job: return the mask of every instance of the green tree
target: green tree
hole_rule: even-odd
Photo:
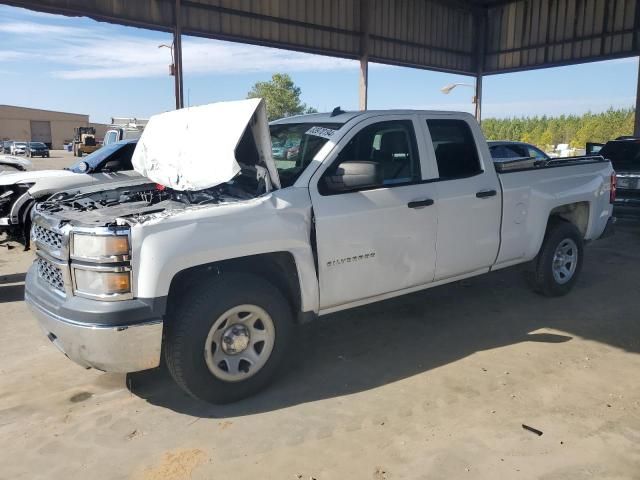
[[[270,81],[255,83],[246,98],[263,98],[266,103],[267,115],[269,121],[285,117],[307,113],[315,113],[317,110],[302,103],[300,99],[301,89],[295,85],[289,74],[277,73],[272,76]]]
[[[584,148],[587,142],[599,142],[603,143],[622,135],[632,135],[636,110],[632,108],[622,109],[612,109],[596,114],[590,112],[580,116],[576,115],[562,115],[558,117],[530,117],[483,120],[482,127],[487,138],[491,140],[518,140],[537,145],[542,148],[547,148],[562,143],[567,143],[576,148]]]

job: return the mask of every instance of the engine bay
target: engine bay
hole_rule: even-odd
[[[151,182],[121,186],[106,190],[100,190],[96,188],[86,188],[61,192],[36,205],[36,212],[56,217],[74,224],[93,226],[112,223],[119,218],[134,223],[141,223],[153,218],[175,214],[190,209],[251,199],[268,192],[265,174],[260,167],[246,168],[232,181],[213,187],[196,191],[180,191]]]

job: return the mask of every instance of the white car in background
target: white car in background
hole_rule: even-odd
[[[27,142],[13,142],[13,143],[10,147],[10,154],[13,155],[25,155],[27,150]]]

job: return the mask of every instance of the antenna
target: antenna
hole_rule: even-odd
[[[343,113],[346,113],[340,108],[342,107],[338,106],[334,108],[330,116],[333,117]]]

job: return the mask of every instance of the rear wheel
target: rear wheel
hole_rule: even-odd
[[[216,279],[205,282],[182,298],[170,316],[165,343],[165,358],[170,373],[179,386],[192,396],[213,403],[227,403],[252,395],[265,386],[273,377],[286,353],[292,329],[292,313],[289,305],[278,289],[259,277],[250,274],[230,273]]]
[[[538,255],[531,263],[531,268],[527,273],[528,279],[534,290],[539,293],[546,296],[559,296],[567,294],[573,287],[581,271],[583,258],[583,241],[581,233],[573,224],[559,220],[554,220],[549,226],[542,246]]]

